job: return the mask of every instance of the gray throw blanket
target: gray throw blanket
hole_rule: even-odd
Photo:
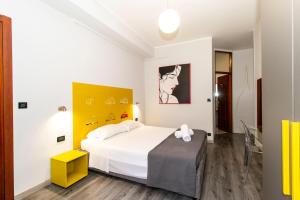
[[[148,166],[147,185],[153,187],[164,189],[189,196],[195,197],[196,189],[196,181],[197,169],[202,156],[203,152],[206,152],[206,132],[199,130],[194,130],[194,134],[192,137],[192,141],[187,143],[180,139],[175,138],[174,133],[167,138],[159,145],[149,152],[148,157]]]

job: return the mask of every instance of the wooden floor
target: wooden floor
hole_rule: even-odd
[[[208,156],[201,200],[242,200],[243,190],[245,193],[245,200],[262,200],[262,155],[254,155],[246,186],[242,187],[242,181],[244,173],[243,160],[243,135],[235,134],[222,134],[215,137],[215,144],[208,144]],[[193,199],[170,192],[158,189],[150,188],[140,184],[100,174],[94,172],[90,172],[88,177],[79,182],[67,189],[62,188],[52,184],[40,190],[25,198],[27,200],[112,200],[170,200],[186,200]]]

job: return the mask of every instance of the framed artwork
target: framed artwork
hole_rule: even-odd
[[[177,64],[179,65],[175,65],[165,66],[159,67],[159,103],[162,104],[190,104],[191,102],[191,75],[190,64]]]

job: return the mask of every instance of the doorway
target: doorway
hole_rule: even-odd
[[[0,108],[1,106],[0,113],[0,149],[0,182],[1,180],[0,189],[0,199],[6,200],[10,200],[14,199],[13,167],[13,119],[12,78],[12,63],[11,28],[11,19],[7,17],[0,15]]]
[[[215,80],[216,86],[215,99],[216,105],[215,109],[216,115],[216,122],[217,134],[226,133],[232,133],[232,53],[223,51],[215,51]]]

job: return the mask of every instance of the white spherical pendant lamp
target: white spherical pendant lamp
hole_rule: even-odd
[[[178,14],[175,10],[171,9],[167,9],[160,14],[158,23],[159,25],[160,30],[165,33],[169,34],[175,32],[178,28],[180,24],[180,18]]]

